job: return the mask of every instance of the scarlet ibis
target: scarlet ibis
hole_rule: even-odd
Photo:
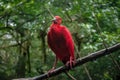
[[[67,27],[66,27],[62,25],[61,26],[62,20],[63,19],[59,16],[55,16],[54,19],[55,20],[53,20],[47,35],[47,41],[49,46],[54,53],[55,53],[56,57],[53,67],[50,71],[53,71],[55,69],[57,61],[59,60],[63,62],[66,66],[70,66],[71,69],[72,67],[75,63],[74,48],[74,42],[72,38],[72,36],[70,32]]]

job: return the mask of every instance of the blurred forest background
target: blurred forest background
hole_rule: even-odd
[[[67,26],[71,32],[75,43],[75,52],[76,58],[79,58],[87,55],[91,53],[105,48],[104,44],[108,47],[109,47],[120,42],[120,0],[0,0],[0,80],[10,80],[14,78],[31,77],[37,76],[46,72],[50,69],[51,69],[54,61],[55,56],[51,50],[49,48],[46,42],[46,35],[49,27],[53,18],[52,15],[57,15],[61,16],[63,20],[62,24]],[[108,55],[91,62],[89,62],[70,71],[71,74],[78,80],[116,80],[120,79],[120,72],[114,63],[112,58]],[[49,79],[51,80],[71,80],[63,73],[59,75],[51,78]],[[112,53],[112,56],[116,62],[120,65],[120,49],[119,51]],[[57,65],[57,67],[59,67],[63,65],[60,61]]]

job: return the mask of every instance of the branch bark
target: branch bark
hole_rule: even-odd
[[[81,65],[90,61],[92,61],[96,60],[96,59],[101,57],[112,53],[113,52],[120,50],[120,43],[119,43],[115,45],[106,49],[103,49],[99,51],[92,53],[82,58],[77,59],[77,61],[75,65],[72,67],[74,68]],[[50,74],[49,73],[49,77],[48,76],[47,77],[48,73],[42,74],[42,75],[27,79],[25,80],[43,80],[44,79],[55,76],[63,72],[71,70],[71,69],[72,68],[63,66],[61,67],[60,67],[56,69],[55,70],[55,71]],[[18,78],[17,80],[19,80]],[[20,78],[20,80],[21,80],[21,79]]]

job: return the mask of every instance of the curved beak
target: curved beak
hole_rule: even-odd
[[[57,23],[56,20],[56,18],[52,19],[52,22]]]
[[[53,21],[52,22],[56,21],[56,18],[55,18],[51,20]]]

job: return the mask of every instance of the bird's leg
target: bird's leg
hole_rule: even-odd
[[[73,59],[71,56],[70,59],[70,68],[72,68],[76,63],[76,59]]]
[[[53,72],[56,67],[56,66],[58,59],[56,56],[52,69],[51,68],[48,72],[48,74]]]
[[[70,65],[71,70],[72,68],[76,63],[76,60],[71,57],[70,56],[70,60],[66,63],[66,66],[69,66]]]

